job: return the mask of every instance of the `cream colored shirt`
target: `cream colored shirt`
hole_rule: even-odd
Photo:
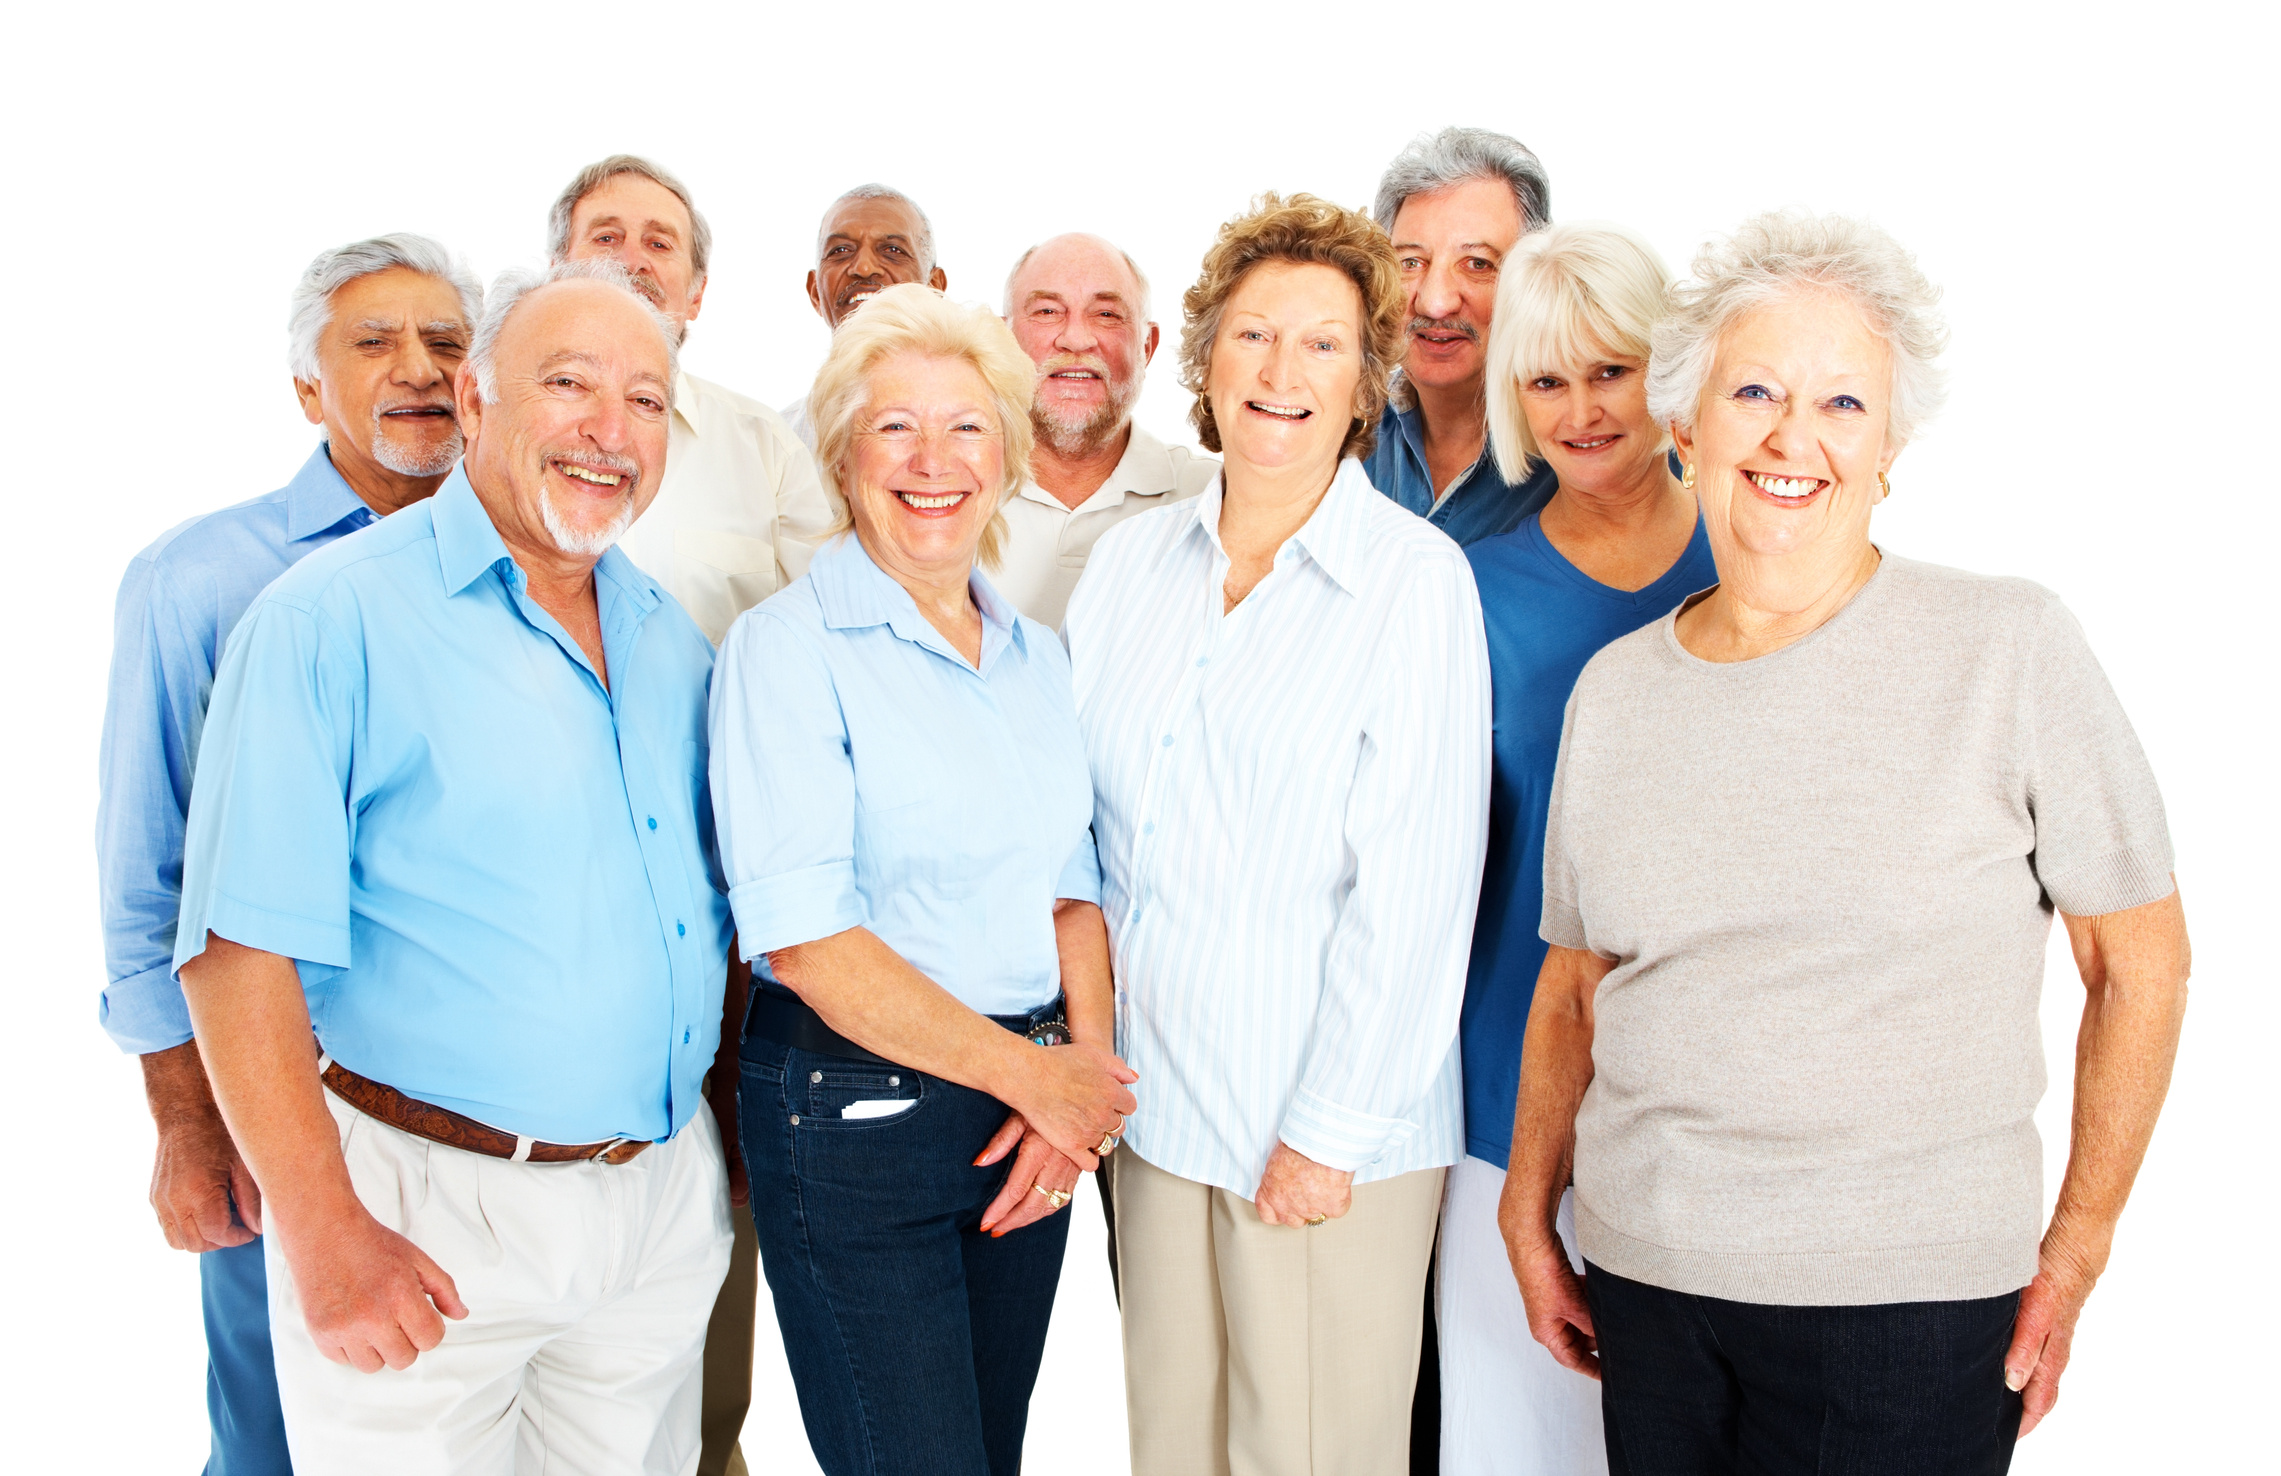
[[[817,445],[817,432],[809,413],[807,397],[803,397],[784,406],[779,413],[798,440],[813,454]]]
[[[1181,446],[1169,446],[1135,425],[1124,455],[1103,485],[1075,509],[1066,508],[1057,497],[1028,480],[1004,507],[1009,533],[1001,566],[988,572],[995,588],[1025,615],[1058,630],[1072,593],[1096,542],[1113,526],[1140,513],[1198,496],[1221,469],[1219,461]]]
[[[621,539],[621,548],[642,570],[663,584],[716,646],[737,616],[804,574],[812,551],[838,516],[837,498],[826,491],[811,456],[777,412],[747,397],[684,373],[677,380],[664,481],[657,498]]]

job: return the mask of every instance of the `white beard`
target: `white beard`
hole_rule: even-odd
[[[447,475],[463,454],[463,440],[455,425],[447,440],[424,452],[394,440],[395,430],[376,409],[373,419],[372,457],[384,468],[399,475],[422,477]]]
[[[581,530],[562,517],[550,493],[542,490],[541,507],[543,525],[559,550],[574,557],[599,557],[620,540],[635,518],[635,508],[630,495],[614,518],[605,526],[592,530]]]

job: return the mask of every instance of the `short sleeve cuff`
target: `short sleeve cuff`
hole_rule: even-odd
[[[1057,884],[1056,898],[1098,904],[1101,897],[1100,875],[1095,842],[1089,830],[1067,860]]]
[[[729,896],[737,927],[739,950],[750,960],[772,951],[822,939],[869,922],[868,914],[855,887],[853,860],[841,860],[758,879],[733,888]]]
[[[109,984],[102,995],[100,1017],[104,1030],[123,1052],[140,1055],[171,1049],[192,1040],[193,1034],[187,1006],[171,965],[163,964]]]
[[[1590,951],[1580,913],[1574,903],[1547,892],[1544,899],[1539,936],[1549,944],[1577,951]]]
[[[2097,916],[2151,903],[2170,895],[2175,889],[2172,858],[2167,847],[2156,849],[2143,847],[2117,851],[2052,877],[2042,878],[2044,888],[2054,907],[2064,914],[2079,917]]]
[[[1410,1133],[1415,1125],[1405,1119],[1380,1117],[1337,1104],[1303,1086],[1296,1092],[1279,1132],[1282,1141],[1306,1157],[1335,1170],[1358,1171],[1381,1158],[1393,1144]]]
[[[178,978],[182,966],[205,951],[208,932],[245,947],[315,964],[346,969],[350,964],[350,936],[346,927],[270,910],[224,895],[216,895],[201,922],[193,926],[187,914],[178,934],[172,973]]]

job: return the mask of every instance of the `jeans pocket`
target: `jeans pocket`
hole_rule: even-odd
[[[797,1052],[787,1067],[800,1072],[805,1080],[794,1084],[794,1096],[804,1096],[803,1122],[821,1126],[842,1126],[852,1129],[885,1127],[908,1119],[919,1111],[927,1093],[923,1075],[905,1069]]]

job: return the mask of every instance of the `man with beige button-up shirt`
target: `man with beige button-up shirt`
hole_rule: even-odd
[[[1148,285],[1130,256],[1099,237],[1070,233],[1034,246],[1017,261],[1007,281],[1005,314],[1018,340],[1039,367],[1032,415],[1036,436],[1031,477],[1004,507],[1010,536],[992,583],[1026,615],[1057,629],[1090,551],[1103,533],[1126,518],[1200,494],[1220,469],[1218,461],[1166,443],[1131,423],[1132,410],[1159,339],[1158,325],[1149,320]]]
[[[737,616],[805,573],[810,555],[837,518],[837,499],[825,490],[812,456],[777,412],[746,397],[681,371],[676,378],[664,478],[655,500],[620,540],[624,553],[669,591],[716,646]],[[621,153],[582,169],[555,201],[549,221],[549,255],[554,259],[614,258],[683,335],[701,308],[711,249],[711,229],[678,179],[649,161]],[[750,1403],[759,1282],[757,1248],[739,1160],[729,1157],[734,1237],[730,1266],[708,1326],[703,1363],[700,1476],[746,1476],[737,1438]],[[733,1081],[714,1110],[733,1122]]]
[[[737,616],[803,574],[810,554],[838,513],[809,453],[776,410],[683,371],[677,379],[664,482],[654,503],[620,541],[624,552],[668,589],[716,645]],[[608,256],[624,265],[640,289],[684,332],[701,309],[711,244],[710,228],[678,180],[647,160],[619,154],[583,169],[556,201],[550,222],[550,254],[555,260]]]

